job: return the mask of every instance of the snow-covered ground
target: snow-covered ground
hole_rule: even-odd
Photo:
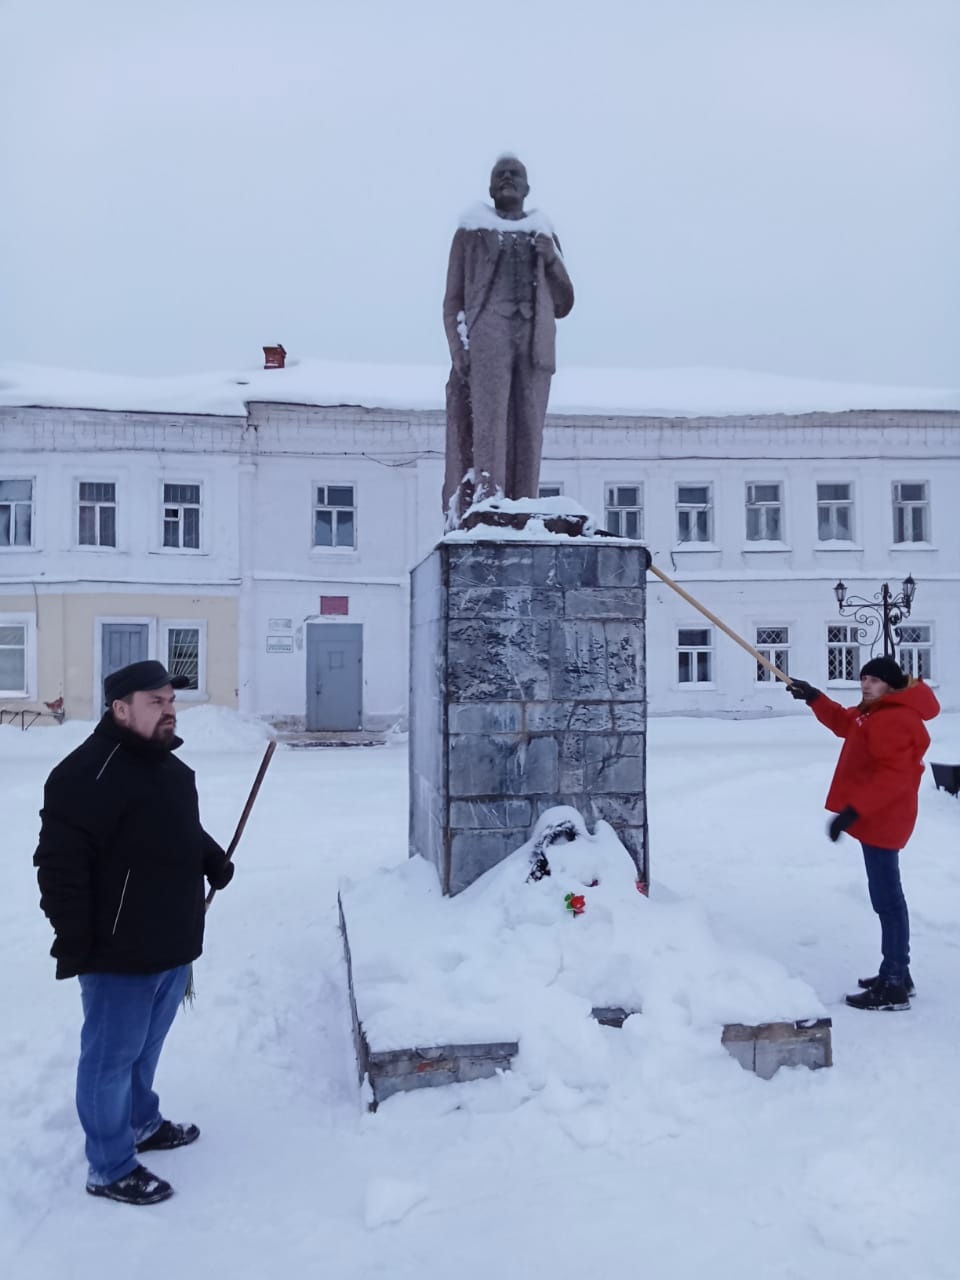
[[[822,802],[839,744],[808,715],[763,721],[655,720],[650,723],[649,794],[653,881],[649,920],[697,918],[702,936],[812,992],[834,1020],[834,1068],[784,1071],[767,1083],[746,1072],[722,1049],[702,998],[723,992],[716,965],[677,978],[656,1017],[635,1017],[621,1030],[591,1028],[588,1057],[562,1035],[499,1079],[392,1098],[373,1116],[363,1109],[353,1065],[335,897],[344,876],[358,884],[406,859],[406,753],[403,745],[351,750],[278,751],[239,850],[237,878],[210,910],[206,953],[196,967],[198,1000],[176,1020],[157,1078],[167,1115],[200,1123],[204,1136],[190,1149],[151,1155],[150,1166],[173,1181],[178,1195],[162,1206],[137,1210],[86,1197],[81,1137],[72,1098],[80,1015],[76,982],[55,982],[31,864],[43,777],[90,726],[0,731],[4,839],[0,873],[0,998],[8,1019],[0,1048],[0,1271],[5,1280],[99,1280],[106,1274],[134,1274],[142,1280],[312,1276],[406,1280],[448,1271],[463,1279],[645,1275],[655,1280],[757,1276],[767,1280],[936,1280],[957,1275],[953,1217],[960,1170],[960,1113],[954,1102],[960,1006],[954,990],[960,941],[960,803],[923,780],[919,826],[903,860],[914,935],[912,970],[920,992],[909,1014],[862,1014],[841,1003],[858,975],[876,971],[878,935],[855,842],[826,840]],[[263,751],[258,727],[199,708],[181,715],[182,756],[198,769],[204,823],[227,842]],[[960,715],[935,720],[930,760],[960,761]]]

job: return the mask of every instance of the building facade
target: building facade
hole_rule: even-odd
[[[98,715],[103,674],[138,657],[157,657],[192,681],[180,700],[209,700],[283,724],[310,729],[381,728],[404,720],[407,706],[409,573],[442,535],[443,414],[438,411],[251,400],[242,415],[0,406],[0,709],[11,715],[58,705],[73,719]],[[912,574],[918,588],[899,654],[906,668],[931,680],[945,709],[960,709],[960,677],[949,660],[960,619],[960,410],[696,416],[550,414],[547,422],[541,490],[573,498],[611,532],[644,541],[660,568],[778,666],[844,698],[856,696],[860,664],[883,646],[838,611],[834,583],[866,598]],[[796,710],[768,672],[664,584],[651,577],[648,587],[647,684],[651,714],[761,715]]]

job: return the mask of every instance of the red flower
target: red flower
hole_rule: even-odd
[[[637,891],[646,896],[648,896],[649,888],[648,884],[642,880],[638,879],[636,882]]]
[[[579,894],[567,893],[564,899],[567,908],[576,916],[584,913],[586,904],[585,895]]]

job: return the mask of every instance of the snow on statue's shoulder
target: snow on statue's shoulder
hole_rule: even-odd
[[[538,210],[530,210],[522,218],[513,220],[500,217],[493,206],[479,202],[468,209],[462,216],[458,224],[460,228],[467,230],[492,230],[502,233],[542,233],[552,237],[555,233],[552,224],[548,218]]]

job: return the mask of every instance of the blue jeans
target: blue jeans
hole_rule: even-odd
[[[90,973],[79,975],[84,1016],[76,1093],[77,1110],[85,1135],[90,1185],[106,1185],[129,1174],[139,1163],[134,1146],[152,1134],[161,1123],[158,1097],[151,1088],[163,1044],[185,992],[189,965],[145,975]]]
[[[909,922],[907,906],[901,886],[898,850],[890,850],[862,844],[871,904],[880,919],[882,961],[879,971],[880,978],[895,983],[903,983],[909,964]]]

